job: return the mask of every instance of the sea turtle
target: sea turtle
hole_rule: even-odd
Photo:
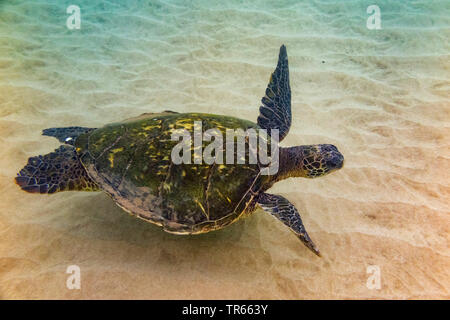
[[[29,158],[28,162],[14,180],[25,191],[33,193],[50,194],[60,191],[106,191],[120,207],[131,214],[163,227],[165,231],[177,234],[199,234],[222,228],[251,213],[259,206],[282,222],[311,250],[319,256],[319,251],[308,235],[297,210],[285,197],[264,192],[276,182],[291,177],[315,178],[342,168],[344,159],[336,147],[330,144],[279,147],[279,168],[275,174],[262,175],[260,159],[255,163],[207,163],[195,160],[176,164],[171,154],[178,143],[171,138],[174,131],[180,129],[195,134],[195,123],[202,125],[202,133],[214,128],[223,133],[228,129],[264,129],[270,134],[277,129],[280,142],[287,134],[291,125],[291,97],[287,53],[284,45],[280,48],[278,64],[271,77],[260,107],[257,123],[227,116],[199,113],[179,113],[168,111],[160,113],[147,113],[135,118],[107,125],[101,128],[70,127],[44,129],[43,135],[56,137],[63,145],[49,154]],[[187,144],[187,151],[195,151],[195,145]],[[237,153],[237,147],[232,154],[234,160]],[[249,147],[248,135],[244,143]],[[238,143],[236,137],[231,144]]]

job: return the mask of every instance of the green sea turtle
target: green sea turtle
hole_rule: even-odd
[[[63,145],[49,154],[29,158],[27,165],[19,172],[14,181],[24,190],[33,193],[50,194],[60,191],[106,191],[122,209],[133,215],[163,227],[165,231],[178,234],[199,234],[222,228],[251,213],[259,206],[285,224],[311,250],[319,256],[319,251],[308,235],[297,210],[285,197],[264,192],[276,182],[291,177],[313,178],[325,175],[342,167],[344,158],[334,145],[327,144],[286,147],[279,147],[279,167],[277,173],[270,175],[262,175],[260,159],[255,163],[235,163],[227,164],[198,162],[175,164],[171,155],[178,142],[172,139],[173,130],[183,129],[191,133],[195,131],[193,123],[201,123],[203,132],[212,129],[225,133],[227,129],[265,129],[270,135],[273,130],[278,130],[280,141],[286,136],[291,125],[291,97],[287,53],[284,45],[280,48],[278,64],[269,81],[256,123],[228,116],[197,113],[179,113],[168,111],[160,113],[149,113],[117,123],[110,124],[100,128],[70,127],[44,129],[43,135],[56,137]],[[193,151],[196,145],[189,144],[186,150]],[[237,153],[237,146],[232,153],[234,160]],[[245,139],[245,145],[249,147],[249,140]],[[250,154],[246,148],[246,157]],[[231,143],[238,141],[237,137]]]

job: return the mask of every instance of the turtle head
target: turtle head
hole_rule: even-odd
[[[276,179],[279,180],[291,177],[297,177],[314,178],[326,175],[343,167],[344,160],[343,156],[334,145],[328,144],[320,144],[318,145],[308,145],[285,148],[281,148],[280,157],[280,171]]]
[[[344,162],[344,158],[343,156],[334,145],[328,144],[321,144],[317,145],[301,146],[301,162],[300,166],[303,171],[303,176],[309,178],[313,178],[322,176],[342,168]]]

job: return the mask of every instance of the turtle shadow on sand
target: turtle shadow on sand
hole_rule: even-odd
[[[136,218],[120,209],[109,197],[102,193],[86,194],[75,199],[68,198],[63,201],[70,202],[71,208],[62,214],[53,222],[51,227],[58,229],[69,236],[90,242],[94,244],[82,250],[90,251],[82,254],[92,257],[100,257],[105,264],[113,266],[128,263],[132,264],[137,261],[143,262],[146,268],[175,268],[179,265],[186,264],[197,270],[207,269],[211,272],[222,274],[235,272],[238,268],[243,275],[247,267],[249,272],[255,271],[253,265],[258,261],[258,269],[268,269],[272,264],[272,259],[269,252],[263,246],[259,237],[258,224],[258,217],[254,216],[238,221],[227,228],[208,233],[186,236],[170,234],[165,232],[159,227]],[[104,254],[112,244],[114,247],[114,254]],[[228,260],[235,263],[223,263]]]
[[[105,194],[100,193],[95,196],[94,202],[88,200],[79,202],[79,214],[92,217],[90,232],[79,230],[84,235],[103,240],[122,241],[135,245],[143,247],[149,246],[150,240],[155,241],[159,240],[160,245],[170,242],[176,242],[181,246],[188,244],[210,243],[212,247],[224,240],[239,241],[245,228],[244,224],[237,222],[227,228],[208,233],[184,236],[165,232],[158,226],[150,224],[143,220],[137,219],[133,216],[125,212],[119,207]],[[71,219],[76,221],[76,214]]]

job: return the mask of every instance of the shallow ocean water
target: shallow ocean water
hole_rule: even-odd
[[[66,9],[73,1],[32,1],[0,2],[0,298],[121,298],[192,299],[427,298],[450,299],[450,44],[450,5],[448,1],[129,1],[103,1],[97,4],[87,1],[76,1],[81,10],[81,30],[68,30]],[[182,112],[204,112],[236,116],[255,122],[261,97],[277,61],[279,46],[284,43],[288,50],[292,96],[293,124],[283,146],[322,143],[334,143],[346,158],[344,169],[316,180],[294,179],[279,182],[269,191],[283,195],[296,205],[310,234],[324,257],[314,256],[280,223],[261,210],[227,228],[209,234],[182,237],[164,233],[160,228],[128,216],[103,193],[62,192],[49,196],[26,194],[15,185],[12,179],[30,156],[48,153],[59,145],[55,139],[39,135],[45,127],[78,125],[96,127],[148,112],[171,110]],[[81,269],[81,290],[66,289],[66,267],[77,264]],[[367,7],[376,3],[381,9],[381,30],[366,29]],[[378,290],[367,288],[368,266],[379,266],[381,286]]]

